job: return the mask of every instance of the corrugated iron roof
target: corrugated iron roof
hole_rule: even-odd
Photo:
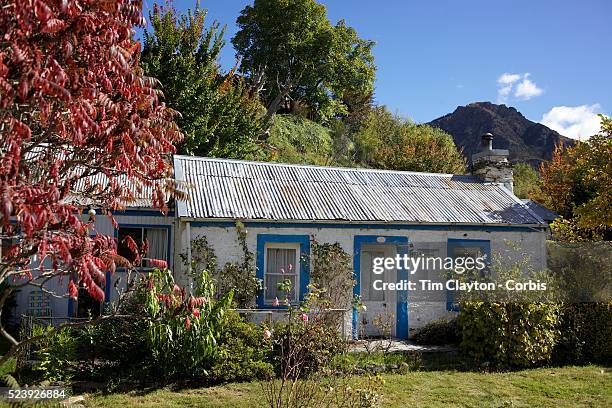
[[[542,220],[504,187],[479,181],[471,176],[346,168],[309,166],[182,156],[175,156],[175,177],[189,185],[190,201],[178,204],[178,216],[196,219],[226,219],[292,221],[329,221],[427,223],[505,224],[543,224]]]
[[[120,204],[128,208],[148,208],[152,207],[152,198],[154,186],[138,182],[124,175],[121,175],[114,178],[118,185],[124,188],[133,195],[133,200],[127,201],[119,200]],[[78,179],[73,188],[73,192],[70,199],[81,205],[90,205],[90,200],[86,197],[82,197],[80,193],[94,186],[98,186],[103,189],[107,187],[109,183],[109,179],[104,173],[97,173],[91,176]]]
[[[72,187],[66,200],[77,205],[85,206],[94,204],[88,191],[98,191],[107,188],[109,181],[109,177],[99,170],[90,176],[82,177],[88,169],[83,166],[77,166],[72,168],[67,176],[71,177],[75,175],[80,176]],[[113,178],[119,186],[125,187],[126,191],[133,195],[133,199],[128,201],[123,200],[119,200],[120,204],[128,208],[148,208],[152,207],[152,197],[155,183],[162,183],[165,181],[152,181],[153,185],[138,181],[123,175],[119,175]],[[40,145],[26,152],[25,157],[26,160],[33,163],[46,153],[45,145]],[[63,160],[67,158],[66,154],[63,150],[55,149],[53,155]],[[167,201],[170,197],[170,194],[165,194]]]
[[[546,222],[551,222],[560,217],[558,214],[539,203],[535,201],[528,199],[523,199],[522,202],[530,209]]]

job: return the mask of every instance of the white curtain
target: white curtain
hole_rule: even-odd
[[[280,248],[268,248],[266,259],[266,301],[273,301],[277,296],[280,300],[286,295],[278,290],[278,284],[286,279],[290,279],[292,283],[292,290],[288,297],[294,301],[295,297],[297,281],[296,254],[296,249]],[[289,268],[290,263],[292,267],[290,271]]]
[[[168,245],[167,229],[158,228],[145,229],[145,238],[148,242],[148,251],[147,256],[148,258],[164,260],[167,261],[167,251]]]

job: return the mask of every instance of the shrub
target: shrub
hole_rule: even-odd
[[[225,324],[220,336],[217,353],[209,373],[211,382],[223,382],[244,381],[268,378],[273,372],[273,365],[268,361],[269,343],[264,340],[263,333],[260,327],[254,324],[245,322],[239,314],[232,311],[227,314]]]
[[[458,317],[451,320],[443,319],[433,320],[422,327],[416,330],[412,338],[415,343],[423,345],[458,345],[461,341],[461,332]]]
[[[187,295],[185,290],[175,285],[170,271],[156,270],[142,277],[118,312],[132,317],[109,320],[83,330],[79,336],[80,350],[88,352],[80,352],[78,357],[86,366],[83,373],[95,377],[123,379],[132,377],[141,380],[153,379],[158,380],[197,378],[204,376],[210,368],[215,357],[222,329],[225,325],[225,314],[231,302],[231,293],[217,301],[213,299],[214,287],[205,270],[199,278],[195,296]]]
[[[326,310],[329,306],[329,300],[325,296],[325,292],[309,284],[309,292],[302,303],[296,306],[288,306],[287,320],[275,322],[273,326],[271,340],[271,358],[277,372],[283,381],[295,381],[301,376],[306,376],[315,372],[328,365],[334,357],[345,351],[346,345],[334,321]],[[290,283],[288,280],[279,285],[286,294],[291,292]]]
[[[274,325],[274,335],[271,359],[277,371],[282,370],[283,359],[292,360],[286,364],[298,364],[302,375],[308,375],[319,371],[330,363],[334,357],[345,351],[345,344],[336,328],[328,325],[315,323],[305,324],[301,321],[295,321],[296,317],[290,317],[290,322],[281,322]]]
[[[44,380],[55,381],[62,381],[69,380],[75,375],[76,362],[77,338],[74,331],[66,328],[51,335],[42,338],[34,343],[34,353],[39,362],[35,369],[39,373]],[[42,335],[49,328],[35,327],[33,333],[34,336]]]
[[[243,223],[237,221],[235,227],[237,236],[237,240],[242,252],[242,259],[238,262],[227,262],[222,268],[218,268],[215,252],[205,236],[201,236],[192,241],[191,262],[192,277],[196,287],[200,287],[202,275],[199,271],[206,271],[214,279],[217,290],[216,296],[219,298],[231,291],[233,295],[233,300],[236,307],[241,308],[252,307],[255,303],[256,296],[261,289],[263,282],[257,278],[254,254],[249,249],[246,241],[247,231]],[[179,254],[185,266],[189,267],[188,255],[185,253]]]
[[[462,337],[461,348],[471,357],[478,361],[483,362],[487,361],[496,366],[505,367],[525,367],[550,362],[553,350],[560,336],[559,325],[559,305],[552,303],[508,303],[486,302],[474,300],[461,303],[460,324],[462,328]]]
[[[352,258],[342,247],[339,243],[319,243],[313,239],[311,244],[312,258],[312,270],[310,274],[311,281],[317,287],[326,289],[321,294],[329,303],[330,307],[335,308],[344,308],[348,306],[352,299],[353,288],[355,280],[355,275],[352,264]]]
[[[95,325],[85,327],[79,334],[77,340],[77,357],[83,366],[80,376],[96,379],[104,379],[111,376],[118,377],[134,377],[140,379],[147,376],[145,362],[149,357],[150,352],[147,345],[147,335],[148,325],[146,320],[138,318],[123,318],[103,321]],[[120,314],[131,316],[143,316],[144,310],[143,305],[138,303],[133,295],[120,310]]]
[[[612,302],[601,303],[581,303],[564,305],[561,311],[561,338],[555,349],[555,361],[562,363],[579,363],[594,362],[608,364],[612,361]]]
[[[224,322],[224,314],[231,304],[231,291],[215,302],[213,284],[206,271],[203,271],[198,281],[196,296],[187,296],[185,291],[175,284],[170,271],[155,270],[146,278],[146,286],[140,289],[145,291],[145,312],[148,317],[147,342],[150,353],[149,363],[162,378],[190,378],[202,376],[210,365],[217,350],[218,341]]]

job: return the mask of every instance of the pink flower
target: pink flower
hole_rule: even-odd
[[[271,338],[272,337],[272,333],[271,331],[266,329],[264,332],[264,339],[267,340]]]
[[[291,264],[288,265],[288,270],[291,272],[293,269],[293,265]]]
[[[308,315],[306,313],[302,313],[300,317],[303,322],[306,323],[308,322]]]
[[[200,313],[199,308],[198,310],[197,308],[193,310],[193,313],[194,317],[198,318],[200,317]]]
[[[190,328],[191,322],[188,316],[185,321],[185,326],[186,330],[189,330]]]
[[[280,268],[280,271],[283,275],[285,272],[284,268]]]
[[[276,296],[272,304],[274,307],[278,307],[280,303],[278,298]]]

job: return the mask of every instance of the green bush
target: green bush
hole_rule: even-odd
[[[146,334],[147,345],[150,357],[145,361],[158,378],[171,379],[202,378],[217,352],[217,344],[225,321],[224,316],[231,304],[232,298],[231,292],[215,300],[214,296],[215,292],[213,282],[206,271],[202,271],[194,295],[187,295],[185,290],[176,285],[170,271],[156,270],[149,274],[142,288],[145,294],[145,310],[148,326]]]
[[[559,323],[560,323],[559,306],[553,303],[508,303],[486,302],[474,300],[461,303],[460,324],[462,328],[462,337],[461,348],[471,357],[480,362],[488,362],[495,366],[502,367],[526,367],[550,362],[554,348],[560,336]]]
[[[564,305],[561,311],[561,338],[555,349],[555,360],[560,363],[579,363],[594,362],[608,364],[612,361],[612,302],[601,303],[580,303]]]
[[[144,363],[149,357],[149,350],[147,346],[147,324],[145,320],[124,318],[104,321],[83,329],[78,336],[77,357],[82,366],[81,378],[89,378],[99,380],[103,380],[111,376],[120,377],[132,377],[141,379],[147,376],[147,368]],[[122,314],[136,315],[141,312],[142,307],[135,305],[129,305],[122,309]]]
[[[39,361],[34,370],[40,373],[42,379],[52,381],[64,381],[69,380],[75,375],[77,350],[77,336],[74,330],[66,328],[45,337],[33,344],[34,354]],[[35,327],[33,333],[34,336],[42,335],[51,328]]]
[[[233,311],[226,314],[226,321],[219,340],[217,353],[209,373],[209,381],[214,382],[227,382],[246,381],[265,378],[273,373],[273,365],[267,361],[269,349],[269,344],[263,339],[263,330],[255,324],[245,322],[239,314]]]
[[[317,372],[330,363],[333,358],[345,351],[345,343],[336,328],[325,324],[304,324],[300,322],[290,321],[292,322],[280,322],[274,325],[274,344],[271,356],[272,361],[276,369],[279,369],[283,357],[282,353],[288,351],[293,354],[290,359],[301,362],[301,371],[303,375],[306,375]]]
[[[270,132],[269,142],[272,152],[270,160],[275,162],[309,164],[326,165],[328,162],[332,152],[332,140],[330,130],[322,126],[317,123],[301,117],[293,115],[281,115],[277,114],[274,118],[274,122]]]
[[[420,328],[416,330],[412,338],[415,343],[423,345],[458,345],[461,341],[461,334],[458,317],[451,320],[441,319],[432,321]]]

